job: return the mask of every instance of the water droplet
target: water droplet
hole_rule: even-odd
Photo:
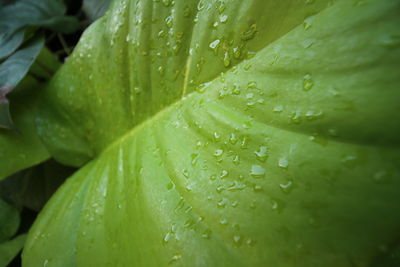
[[[282,157],[284,158],[280,158],[278,164],[279,167],[285,169],[287,169],[289,164],[288,160],[286,159],[288,158]]]
[[[183,256],[179,253],[177,253],[173,255],[169,263],[170,264],[171,264],[181,259],[182,257]]]
[[[288,183],[279,184],[279,186],[282,191],[282,192],[286,193],[290,193],[292,191],[293,187],[293,182],[291,181],[286,182]]]
[[[170,28],[173,26],[173,18],[170,16],[169,16],[165,19],[166,25],[169,29]]]
[[[248,145],[248,138],[244,136],[241,141],[240,145],[241,149],[247,149]]]
[[[172,183],[168,183],[166,187],[167,187],[167,190],[170,190],[174,188],[174,184]]]
[[[323,113],[321,112],[317,112],[310,110],[306,112],[305,115],[306,119],[311,121],[312,120],[318,119],[322,117],[323,115]]]
[[[303,24],[304,29],[307,30],[312,26],[313,21],[314,17],[312,16],[308,16],[310,17],[305,18]]]
[[[273,109],[273,112],[278,113],[282,112],[284,108],[283,107],[282,105],[277,105],[279,106],[275,106]]]
[[[314,82],[311,75],[310,74],[306,74],[303,78],[303,89],[304,91],[308,91],[311,90],[314,85]]]
[[[226,204],[227,204],[227,200],[226,199],[222,199],[217,203],[217,207],[220,208],[225,208]]]
[[[259,161],[264,162],[266,161],[268,155],[267,151],[267,147],[265,146],[260,146],[258,150],[254,152],[256,156],[256,157]]]
[[[205,6],[203,1],[201,0],[198,2],[197,9],[199,11],[201,11],[204,7]]]
[[[255,185],[254,184],[253,189],[255,192],[259,192],[262,191],[262,186],[260,185]]]
[[[222,218],[219,223],[222,225],[226,226],[227,224],[228,226],[228,220],[226,218]]]
[[[249,81],[247,84],[247,88],[252,89],[257,89],[257,82],[255,81]],[[251,98],[255,95],[251,94],[253,96],[249,97]]]
[[[209,229],[205,230],[202,234],[202,237],[206,239],[209,239],[212,233],[213,232]]]
[[[162,0],[162,3],[165,4],[163,5],[167,7],[171,5],[172,4],[172,0]]]
[[[384,36],[386,37],[382,39],[381,44],[388,47],[396,47],[400,46],[400,34],[391,34],[393,35]]]
[[[292,111],[290,119],[291,121],[292,122],[296,124],[298,124],[302,122],[302,120],[301,111],[298,110],[293,112]]]
[[[233,238],[234,245],[238,247],[241,246],[242,242],[242,239],[240,235],[235,235]]]
[[[217,193],[220,193],[226,190],[226,186],[222,185],[218,186],[216,188]]]
[[[264,168],[262,166],[258,165],[252,165],[250,175],[255,178],[261,178],[265,177],[265,172],[266,172]]]
[[[185,178],[189,178],[189,171],[187,169],[183,169],[182,172],[182,173]]]
[[[221,40],[217,39],[213,41],[209,44],[209,47],[216,53],[220,43],[220,41]]]
[[[194,166],[195,166],[198,160],[198,156],[200,156],[196,153],[192,153],[191,156],[191,165]]]
[[[228,51],[225,51],[224,56],[223,62],[225,67],[229,67],[231,63],[230,57]]]
[[[255,241],[253,239],[249,238],[246,240],[246,244],[250,246],[254,246],[255,245]]]
[[[303,42],[303,47],[305,48],[309,48],[314,44],[315,40],[313,39],[308,39]]]
[[[233,133],[231,133],[229,138],[229,142],[234,145],[236,144],[238,140],[237,136]]]
[[[338,135],[338,133],[336,129],[328,129],[328,135],[333,137],[337,137]]]
[[[347,155],[349,156],[345,156],[342,160],[343,164],[348,167],[352,168],[356,166],[359,162],[358,161],[358,157],[353,155]]]
[[[239,59],[241,55],[241,49],[238,47],[234,47],[233,50],[233,54],[234,58]]]
[[[229,171],[223,170],[222,171],[220,175],[220,178],[223,179],[227,177],[229,173],[227,172]]]
[[[238,155],[237,155],[233,158],[233,162],[235,165],[239,165],[240,163],[240,159]]]
[[[232,91],[233,94],[238,95],[241,93],[241,90],[239,86],[235,85]]]
[[[214,136],[214,141],[219,142],[221,139],[221,135],[219,133],[215,132],[214,133],[213,138]]]
[[[142,89],[139,87],[134,87],[133,90],[135,94],[138,94],[142,92]]]
[[[167,232],[164,237],[162,241],[163,241],[164,244],[168,243],[171,239],[173,234],[174,233],[168,232]]]
[[[227,190],[231,192],[238,191],[242,190],[246,188],[246,185],[242,183],[238,182],[235,182],[231,184],[227,189]]]
[[[222,23],[226,23],[228,19],[228,16],[226,15],[221,15],[220,18],[220,22]]]
[[[280,200],[275,198],[271,198],[271,202],[270,200],[272,210],[277,212],[280,213],[282,212],[285,206],[285,203],[284,202]]]
[[[373,177],[373,181],[378,184],[384,184],[389,182],[390,178],[389,179],[389,175],[386,170],[382,170],[377,172],[376,172]]]
[[[215,150],[214,155],[214,157],[219,158],[222,156],[224,151],[220,149],[216,149],[218,150]]]
[[[248,29],[246,31],[242,33],[241,39],[244,41],[250,40],[253,39],[257,31],[257,25],[255,24],[251,24],[253,25],[250,25]]]

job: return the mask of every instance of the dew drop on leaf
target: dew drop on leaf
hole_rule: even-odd
[[[241,246],[242,242],[242,239],[240,235],[235,235],[233,238],[234,245],[237,247]]]
[[[284,169],[288,168],[289,163],[286,157],[283,157],[279,159],[278,164],[279,167]]]
[[[255,178],[261,178],[265,177],[266,170],[265,172],[265,170],[262,166],[258,165],[252,165],[250,173],[251,176]]]
[[[265,146],[260,146],[258,150],[254,152],[256,156],[256,157],[259,161],[264,162],[266,161],[268,155],[267,151],[267,147]]]
[[[314,85],[314,82],[311,75],[310,74],[306,74],[303,78],[303,89],[304,91],[308,91],[312,89]]]

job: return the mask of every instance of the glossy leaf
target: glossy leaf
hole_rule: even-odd
[[[398,72],[400,53],[398,38],[400,1],[271,1],[121,1],[113,2],[110,12],[87,31],[73,55],[47,87],[38,120],[39,133],[53,155],[64,162],[77,165],[90,161],[66,182],[46,206],[31,231],[23,254],[25,266],[164,266],[171,264],[187,266],[370,266],[384,247],[398,240],[400,168],[398,104],[400,79]]]

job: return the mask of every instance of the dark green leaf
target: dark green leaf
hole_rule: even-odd
[[[9,57],[2,63],[0,65],[0,87],[15,87],[22,79],[26,74],[36,58],[39,54],[44,45],[44,40],[42,36],[38,35],[30,40],[19,50]]]
[[[2,199],[0,197],[0,243],[12,237],[16,232],[19,226],[20,220],[19,211],[14,207],[7,203]]]
[[[13,124],[9,110],[9,104],[6,98],[6,94],[8,93],[21,81],[28,71],[44,45],[44,40],[41,36],[36,36],[27,42],[24,47],[19,50],[9,57],[3,62],[0,65],[0,128],[4,128],[9,129],[13,128]]]
[[[9,102],[7,98],[6,99],[6,94],[12,90],[14,88],[11,86],[2,86],[4,87],[0,87],[0,128],[10,129],[14,126],[9,110]]]
[[[106,12],[111,1],[112,0],[84,0],[83,2],[83,6],[82,8],[88,17],[91,21],[94,21],[103,16],[105,12]]]
[[[1,197],[7,200],[17,207],[25,207],[35,211],[39,211],[55,191],[75,169],[65,166],[59,164],[54,161],[50,160],[43,163],[19,172],[10,176],[6,179],[0,182],[0,197]]]
[[[0,129],[0,180],[9,175],[17,171],[39,163],[47,159],[49,156],[45,148],[44,148],[37,135],[35,127],[35,116],[38,91],[43,85],[30,75],[27,75],[19,84],[9,96],[10,100],[10,109],[12,117],[18,131],[12,131]]]
[[[7,35],[3,33],[2,35],[0,32],[0,63],[3,58],[5,58],[14,52],[22,43],[24,39],[24,29],[18,29],[11,34]],[[6,31],[6,29],[1,29],[1,27],[0,26],[0,31]]]
[[[0,243],[0,266],[8,266],[8,265],[18,254],[18,253],[22,248],[26,239],[26,234],[22,234],[24,235],[20,235],[15,238],[11,240],[6,242]]]
[[[73,33],[79,26],[78,20],[73,17],[64,16],[66,9],[61,0],[20,0],[18,1],[13,1],[7,4],[0,6],[0,60],[8,56],[18,48],[22,43],[24,39],[25,26],[39,26],[46,27],[53,30],[64,33]]]

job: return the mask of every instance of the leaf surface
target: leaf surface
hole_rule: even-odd
[[[169,264],[190,266],[369,266],[382,248],[397,240],[400,173],[399,134],[398,105],[400,77],[396,68],[400,58],[398,26],[400,1],[337,1],[330,4],[290,1],[200,1],[198,5],[196,1],[114,1],[109,12],[86,32],[73,56],[46,89],[45,98],[38,121],[40,134],[53,155],[61,161],[76,165],[90,161],[66,182],[46,206],[31,231],[23,255],[24,265],[29,266],[48,264],[52,266],[165,266]]]
[[[8,266],[8,265],[19,252],[22,248],[26,239],[26,234],[23,234],[11,240],[6,242],[0,243],[0,266]]]
[[[35,113],[37,98],[37,90],[43,85],[29,75],[27,75],[10,96],[10,111],[17,130],[12,131],[4,129],[0,129],[0,180],[7,176],[12,174],[20,170],[37,164],[49,158],[49,154],[41,142],[36,132],[35,125]]]

